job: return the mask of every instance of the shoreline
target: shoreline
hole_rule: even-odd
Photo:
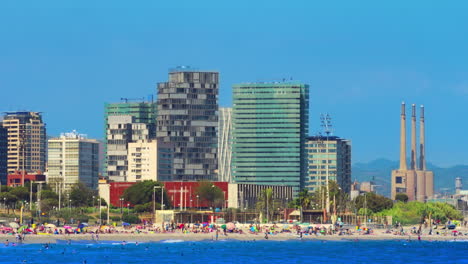
[[[92,234],[49,235],[26,235],[25,239],[21,244],[44,244],[46,243],[55,244],[59,241],[70,241],[71,245],[75,241],[88,241],[91,243],[96,243],[108,241],[116,242],[132,242],[145,243],[169,241],[185,242],[198,241],[216,241],[215,233],[191,233],[187,234],[179,233],[167,233],[141,234],[99,234],[99,240],[93,240]],[[357,234],[349,235],[317,235],[303,235],[302,240],[298,235],[290,233],[282,233],[268,236],[268,239],[265,239],[264,234],[242,234],[230,233],[226,236],[220,234],[217,241],[289,241],[293,240],[314,241],[380,241],[405,240],[418,241],[418,235],[405,235],[379,234],[361,235]],[[421,241],[468,241],[468,236],[421,235]],[[0,237],[2,243],[7,240],[11,243],[17,243],[14,235],[6,235],[2,234]]]

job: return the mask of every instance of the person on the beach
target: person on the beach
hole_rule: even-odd
[[[4,244],[6,245],[4,246],[9,246],[9,240],[7,239]]]

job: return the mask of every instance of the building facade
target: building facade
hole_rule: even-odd
[[[27,173],[42,173],[45,171],[46,155],[46,130],[45,125],[42,120],[42,115],[38,112],[7,112],[3,119],[3,127],[7,129],[8,150],[8,174],[13,174],[16,172],[24,170]]]
[[[5,185],[7,184],[8,166],[8,138],[7,129],[3,127],[0,122],[0,184]]]
[[[128,163],[127,159],[128,155],[127,149],[129,142],[134,142],[140,140],[148,140],[155,139],[156,131],[156,103],[152,102],[138,102],[130,103],[127,101],[120,103],[115,103],[105,104],[105,128],[104,151],[105,155],[104,174],[110,179],[116,181],[127,181]]]
[[[169,82],[158,83],[158,95],[157,136],[158,142],[172,145],[173,161],[170,175],[165,176],[160,180],[167,181],[179,181],[184,180],[188,181],[207,180],[213,181],[217,180],[218,158],[217,152],[218,104],[219,72],[196,71],[189,69],[179,68],[169,72]]]
[[[294,194],[292,186],[269,185],[247,184],[238,184],[234,183],[229,185],[229,200],[228,205],[233,208],[248,209],[256,208],[256,205],[259,200],[259,194],[267,189],[272,189],[272,199],[277,201],[277,205],[281,206],[281,209],[287,207],[288,203],[293,200]]]
[[[139,141],[128,143],[128,175],[127,180],[130,182],[140,182],[146,180],[158,181],[157,173],[158,165],[157,144],[157,140],[139,140]]]
[[[88,139],[74,131],[70,133],[63,133],[59,138],[53,138],[48,140],[48,171],[47,182],[53,189],[59,192],[70,190],[73,185],[79,182],[84,183],[88,188],[97,189],[99,177],[99,141],[92,139]]]
[[[218,165],[218,177],[220,181],[228,182],[232,182],[232,172],[231,168],[232,152],[232,108],[220,107],[219,110],[219,119],[218,142],[218,154],[219,158]]]
[[[321,186],[325,186],[328,180],[337,182],[341,189],[345,192],[349,194],[351,190],[351,141],[334,136],[315,136],[313,137],[308,137],[306,143],[306,147],[308,155],[308,174],[304,181],[304,187],[311,191],[315,191]]]
[[[306,173],[306,164],[305,139],[308,134],[309,86],[301,83],[290,82],[292,83],[252,83],[233,85],[233,113],[232,176],[235,183],[273,185],[292,186],[295,196],[303,185],[301,180]]]

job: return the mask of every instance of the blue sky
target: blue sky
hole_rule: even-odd
[[[364,162],[379,158],[398,159],[399,108],[401,101],[426,105],[426,119],[427,157],[429,161],[442,166],[467,163],[468,145],[466,138],[468,127],[465,117],[468,113],[468,19],[465,14],[468,4],[463,1],[203,1],[133,1],[138,3],[111,1],[37,1],[21,7],[18,1],[1,1],[0,6],[0,111],[28,110],[43,111],[49,134],[54,135],[74,129],[95,138],[103,138],[103,106],[105,102],[117,102],[121,97],[136,98],[155,94],[155,84],[167,80],[168,69],[178,65],[190,65],[199,69],[218,70],[221,76],[220,106],[231,106],[231,87],[234,83],[257,81],[274,81],[289,77],[310,84],[311,114],[310,130],[313,135],[320,130],[319,114],[327,111],[332,116],[335,135],[351,139],[353,143],[353,162]]]

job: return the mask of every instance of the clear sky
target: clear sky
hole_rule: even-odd
[[[398,159],[400,101],[426,106],[427,159],[438,165],[467,164],[468,144],[466,137],[468,128],[468,18],[468,1],[258,1],[195,1],[189,0],[167,1],[32,1],[26,7],[9,0],[0,2],[0,111],[30,110],[43,112],[49,135],[55,135],[75,129],[94,138],[103,138],[103,107],[105,102],[117,102],[121,97],[136,98],[154,94],[156,83],[166,81],[168,69],[178,65],[190,65],[199,69],[218,70],[221,76],[220,106],[231,106],[232,85],[239,82],[274,81],[289,77],[310,84],[311,115],[310,134],[316,134],[320,129],[319,114],[327,111],[333,117],[334,134],[353,141],[353,162],[364,162],[379,158]]]

